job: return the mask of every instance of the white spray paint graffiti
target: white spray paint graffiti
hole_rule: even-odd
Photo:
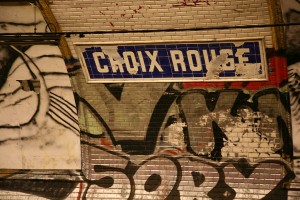
[[[179,122],[172,124],[168,127],[167,142],[171,145],[180,149],[184,149],[185,146],[184,141],[183,127],[187,127],[188,126],[184,123],[177,123]]]
[[[298,183],[300,179],[300,164],[299,160],[300,152],[300,117],[299,113],[300,109],[299,102],[300,94],[299,96],[300,87],[299,82],[300,78],[300,61],[299,57],[300,53],[300,36],[299,38],[300,30],[300,26],[290,26],[285,28],[285,34],[287,53],[288,71],[289,85],[290,93],[291,113],[292,129],[293,141],[294,157],[295,157],[294,161],[294,165],[295,169],[294,170],[297,176]],[[299,0],[281,0],[282,10],[284,19],[286,23],[300,23],[300,4]]]
[[[1,156],[0,163],[0,168],[21,169],[79,169],[81,160],[80,155],[80,144],[78,120],[73,93],[69,78],[64,61],[58,47],[49,45],[36,45],[32,46],[28,45],[21,45],[1,46],[0,56],[1,62],[1,70],[8,72],[2,78],[3,81],[0,90],[0,142],[1,140],[0,151]],[[43,30],[46,25],[40,12],[36,13],[36,25],[29,16],[33,13],[34,9],[29,5],[21,6],[0,6],[1,11],[6,11],[1,15],[0,19],[3,24],[0,32],[30,32],[35,26],[39,30]]]
[[[280,155],[274,153],[277,148],[275,140],[278,136],[274,129],[263,128],[262,123],[276,124],[276,122],[265,114],[258,112],[254,112],[249,109],[241,109],[238,117],[234,117],[230,115],[230,110],[226,110],[218,111],[217,113],[213,112],[206,115],[200,116],[198,124],[200,126],[207,127],[211,121],[216,121],[220,126],[224,132],[228,139],[229,140],[224,140],[224,146],[222,149],[222,154],[227,158],[243,157],[248,159],[253,162],[258,159],[267,157],[280,158]],[[214,147],[214,143],[210,142],[207,146],[205,150],[206,152],[209,145],[211,149]],[[232,148],[236,148],[236,152],[232,152]],[[200,151],[199,154],[204,154],[205,152]]]

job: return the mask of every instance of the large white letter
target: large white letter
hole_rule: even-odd
[[[109,69],[107,65],[105,65],[102,67],[101,67],[98,57],[102,58],[100,59],[105,59],[105,56],[103,52],[94,52],[93,55],[94,60],[96,65],[96,67],[98,71],[98,72],[102,73],[106,73],[109,72]]]
[[[232,57],[233,53],[232,49],[221,49],[220,51],[220,55],[225,54],[227,54],[227,59],[225,60],[229,62],[226,62],[228,63],[222,64],[222,70],[226,71],[235,70],[235,68],[234,59],[232,58],[228,58],[229,55],[231,55]],[[229,66],[226,64],[229,63]]]
[[[205,65],[208,66],[210,62],[208,52],[207,50],[203,50],[203,54],[205,62]],[[211,51],[210,49],[211,56],[211,60],[214,60],[216,57],[216,53],[214,49],[212,49]]]
[[[174,71],[178,72],[179,71],[178,66],[178,64],[180,64],[182,69],[182,71],[186,71],[186,66],[184,62],[184,60],[183,53],[179,50],[172,50],[170,51],[173,65],[174,69]],[[175,57],[178,56],[178,58]]]
[[[140,63],[141,69],[142,67],[142,72],[147,72],[145,65],[144,59],[141,51],[137,51]]]
[[[130,74],[137,74],[138,70],[138,64],[136,60],[135,54],[132,52],[130,51],[126,52],[128,51],[124,52],[123,51],[123,56],[127,70]],[[133,66],[131,67],[129,59],[130,56]]]
[[[243,57],[244,52],[245,53],[249,53],[250,52],[249,48],[239,48],[241,49],[237,49],[236,55],[238,58],[240,64],[244,63],[248,61],[248,57]]]
[[[188,60],[191,71],[201,71],[202,69],[202,65],[199,53],[197,50],[188,50],[187,52]],[[196,60],[196,65],[194,65],[193,58],[192,56],[194,56]]]
[[[145,51],[145,52],[149,58],[150,58],[151,62],[149,70],[149,72],[153,72],[154,71],[154,67],[156,67],[158,71],[163,72],[163,70],[159,64],[156,59],[158,54],[158,51],[153,51],[153,55],[150,55],[152,54],[148,51]]]
[[[111,64],[112,70],[115,74],[116,73],[118,69],[123,73],[124,72],[122,64],[123,64],[121,60],[121,59],[116,60],[113,58],[109,57],[110,62]]]

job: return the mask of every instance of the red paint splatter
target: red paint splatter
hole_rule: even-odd
[[[133,9],[134,13],[140,13],[140,11],[142,8],[142,6],[140,6],[136,9]]]
[[[80,182],[79,185],[79,190],[77,198],[77,200],[80,200],[81,199],[81,195],[83,190],[83,182]]]
[[[2,24],[1,27],[2,29],[7,30],[7,26],[4,24]]]
[[[100,138],[100,144],[104,146],[109,149],[113,149],[113,146],[111,142],[105,138]]]
[[[166,150],[163,152],[173,155],[177,155],[178,153],[176,151],[170,150]]]
[[[211,5],[210,0],[181,0],[183,1],[178,1],[178,3],[173,5],[173,7],[177,7],[190,6],[197,6],[201,4],[206,3],[207,5]]]
[[[160,154],[166,154],[173,155],[177,155],[187,152],[185,150],[179,149],[165,149],[161,151],[160,150]]]

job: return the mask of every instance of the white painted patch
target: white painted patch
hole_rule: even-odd
[[[184,140],[183,127],[184,127],[188,126],[184,123],[181,123],[177,122],[175,123],[170,125],[168,128],[167,142],[173,146],[182,149],[184,148],[185,144],[184,145]]]
[[[102,52],[110,58],[110,63],[113,70],[114,71],[121,70],[119,71],[124,72],[123,67],[124,66],[122,66],[125,62],[121,55],[118,52],[118,47],[116,46],[101,46]]]
[[[220,54],[220,55],[215,58],[216,59],[211,60],[207,66],[207,71],[206,78],[210,79],[214,79],[219,77],[219,75],[223,70],[222,64],[226,64],[228,57],[228,55],[226,54]]]
[[[255,77],[258,78],[262,78],[265,76],[260,72],[262,72],[262,68],[261,63],[246,63],[242,64],[236,64],[236,73],[235,71],[236,76],[241,76],[245,78],[251,78]]]
[[[243,157],[248,158],[251,162],[261,158],[268,157],[278,158],[279,155],[273,153],[277,150],[276,141],[278,135],[276,127],[278,126],[276,120],[262,113],[258,112],[254,112],[250,109],[239,109],[239,117],[234,117],[230,114],[230,110],[219,110],[217,113],[213,112],[206,115],[200,116],[198,124],[200,126],[207,127],[207,124],[213,121],[217,122],[219,126],[223,131],[229,140],[223,139],[225,145],[222,149],[222,154],[223,158],[232,158],[236,157],[240,158]],[[263,119],[265,124],[265,119],[270,124],[274,124],[272,129],[264,129],[262,123]],[[215,146],[212,142],[210,147],[212,148]],[[200,154],[206,153],[208,152],[197,152]],[[234,148],[236,153],[231,150]]]
[[[0,139],[1,143],[0,148],[1,159],[0,160],[0,168],[21,169],[81,169],[81,155],[79,131],[74,98],[70,81],[62,55],[57,46],[45,45],[32,45],[24,52],[13,46],[9,46],[19,55],[10,67],[6,80],[3,86],[0,90]],[[44,32],[46,24],[38,8],[36,11],[36,18],[37,26],[33,25],[34,21],[33,14],[34,9],[31,5],[22,5],[16,6],[0,6],[1,13],[0,17],[0,21],[3,22],[2,32],[33,32],[34,28],[39,32]],[[21,88],[21,84],[17,81],[30,81],[39,82],[39,91],[38,95],[35,91],[26,91]],[[4,46],[0,52],[1,60],[9,59]],[[22,25],[14,25],[20,23]]]

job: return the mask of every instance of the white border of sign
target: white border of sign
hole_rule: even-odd
[[[82,67],[85,79],[87,83],[119,83],[142,82],[229,82],[252,81],[269,81],[268,72],[268,67],[266,59],[265,46],[265,41],[263,37],[257,38],[243,38],[237,39],[215,40],[192,40],[194,41],[188,40],[167,40],[141,41],[119,42],[78,42],[74,43],[76,53],[79,57],[80,62]],[[199,43],[211,43],[209,44],[224,42],[230,42],[235,43],[242,42],[246,42],[248,41],[254,41],[259,42],[260,51],[261,63],[263,67],[262,72],[263,70],[263,76],[260,78],[255,77],[251,78],[227,78],[225,77],[212,79],[200,77],[191,77],[181,78],[183,77],[175,78],[116,78],[90,79],[86,64],[82,54],[82,47],[101,46],[138,45],[143,45],[166,44],[176,44]]]

